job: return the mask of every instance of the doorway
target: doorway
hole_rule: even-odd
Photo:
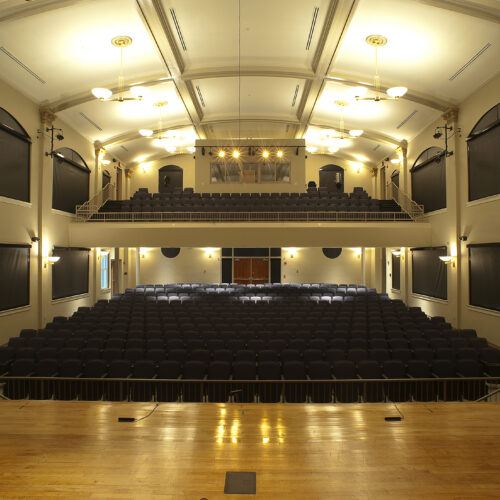
[[[168,165],[159,169],[158,173],[159,177],[159,193],[166,193],[183,189],[183,169],[175,165]]]
[[[323,187],[327,188],[329,192],[340,193],[344,193],[344,169],[337,165],[330,164],[322,167],[319,171],[319,187]]]
[[[122,199],[122,194],[123,196],[122,189],[123,178],[122,175],[122,170],[121,168],[117,168],[116,181],[116,195],[115,199],[120,200]]]
[[[233,280],[235,283],[242,284],[260,284],[269,283],[269,258],[251,258],[234,258]]]

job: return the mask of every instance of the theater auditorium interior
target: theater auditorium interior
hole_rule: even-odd
[[[2,498],[83,498],[212,499],[248,495],[264,498],[490,498],[499,497],[500,375],[500,3],[491,0],[0,0],[0,383]]]

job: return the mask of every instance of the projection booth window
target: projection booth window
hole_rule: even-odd
[[[90,170],[81,156],[70,148],[61,148],[56,150],[53,160],[53,199],[52,208],[66,212],[72,213],[76,213],[76,205],[84,204],[89,198],[89,186]]]
[[[472,244],[468,245],[469,251],[469,281],[470,303],[471,305],[493,310],[500,311],[500,289],[498,285],[499,275],[500,243],[488,243],[486,244]]]
[[[413,293],[441,299],[447,299],[447,265],[438,257],[447,255],[447,250],[445,246],[441,247],[412,248],[412,289]]]
[[[0,244],[0,311],[6,310],[29,305],[29,288],[30,245],[22,245]]]
[[[500,167],[498,159],[500,158],[500,103],[492,108],[479,120],[470,133],[467,139],[468,155],[468,169],[469,201],[477,200],[483,198],[500,194]]]
[[[412,199],[419,204],[424,205],[424,212],[427,213],[446,208],[446,163],[445,152],[442,148],[436,147],[431,147],[422,152],[415,162],[411,169]]]
[[[0,180],[0,196],[27,202],[30,202],[30,158],[31,140],[28,134],[17,120],[4,109],[0,107]]]
[[[59,256],[60,260],[52,266],[52,300],[88,293],[89,271],[89,248],[76,248],[54,247],[53,256]]]

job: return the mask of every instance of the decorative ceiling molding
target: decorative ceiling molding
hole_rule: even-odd
[[[48,107],[54,112],[59,112],[88,102],[95,101],[96,98],[90,91],[73,95],[60,100],[49,103],[44,103],[44,107]],[[111,90],[114,94],[120,90],[127,91],[132,87],[140,85],[141,86],[148,87],[157,85],[168,82],[173,82],[173,77],[167,77],[163,75],[154,75],[141,79],[132,79],[124,83],[123,89],[121,89],[114,83],[102,86]]]
[[[496,23],[500,23],[500,8],[498,0],[412,0],[412,1],[455,12],[478,18]]]
[[[323,90],[325,83],[324,78],[328,73],[331,66],[338,52],[342,40],[353,17],[358,0],[330,0],[325,20],[313,61],[312,68],[314,72],[315,78],[308,81],[304,87],[301,99],[297,109],[297,115],[300,125],[296,133],[297,138],[303,137],[306,131],[312,115],[315,106]]]
[[[453,104],[422,93],[417,92],[410,88],[407,93],[402,97],[400,99],[414,102],[440,111],[444,111],[455,105]],[[339,74],[335,73],[335,77],[327,76],[324,80],[345,85],[350,87],[361,86],[365,87],[373,91],[377,90],[373,84],[366,83],[366,77]],[[381,82],[380,91],[385,93],[388,88],[395,86],[390,84],[387,82]]]
[[[167,15],[160,0],[135,0],[142,20],[154,43],[158,50],[159,54],[165,65],[168,74],[172,76],[180,98],[184,105],[194,128],[201,139],[206,135],[201,123],[203,116],[203,112],[196,97],[195,91],[190,82],[186,82],[182,80],[182,73],[184,70],[184,62],[176,44],[174,35],[169,25]]]
[[[86,0],[38,0],[35,2],[25,2],[20,4],[18,1],[8,1],[8,0],[0,5],[0,22],[4,22],[8,21],[17,20],[50,11],[67,7],[78,3],[82,3]]]
[[[315,76],[313,71],[305,71],[295,70],[291,68],[281,68],[261,66],[257,67],[241,67],[241,77],[265,77],[280,78],[303,79],[301,80],[311,79]],[[189,81],[205,79],[239,77],[239,72],[237,67],[232,67],[230,68],[213,68],[201,69],[194,71],[187,71],[182,74],[182,79],[185,81]]]

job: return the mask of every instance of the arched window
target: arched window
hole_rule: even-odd
[[[31,139],[25,130],[17,120],[4,109],[0,107],[0,195],[5,197],[27,202],[30,202],[30,157]]]
[[[500,168],[497,161],[500,157],[500,104],[498,104],[485,113],[471,131],[467,139],[468,155],[469,201],[471,201],[495,195],[500,194]]]
[[[326,187],[329,192],[344,192],[344,169],[337,165],[330,164],[324,166],[320,168],[319,173],[319,187]]]
[[[182,190],[183,186],[183,169],[175,165],[167,165],[159,169],[159,192],[162,193],[167,192],[171,192],[178,189]]]
[[[442,148],[436,147],[431,147],[421,153],[410,170],[411,174],[412,195],[412,199],[419,204],[424,205],[424,212],[427,213],[441,209],[446,208],[446,163],[445,152]]]
[[[76,205],[82,204],[89,199],[89,184],[90,170],[81,156],[73,150],[68,148],[61,148],[55,151],[53,159],[53,199],[52,208],[71,213],[76,213]]]

